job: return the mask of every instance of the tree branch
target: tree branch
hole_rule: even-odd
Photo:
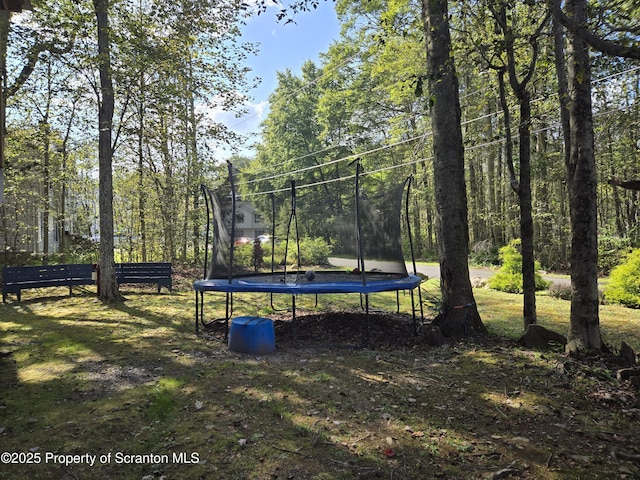
[[[40,57],[40,54],[47,51],[53,54],[61,55],[69,52],[72,50],[74,43],[73,37],[66,46],[61,48],[51,42],[41,43],[37,43],[31,46],[27,55],[27,63],[23,66],[22,70],[12,85],[6,89],[6,98],[9,98],[17,93],[19,90],[26,82],[34,70]]]
[[[562,25],[591,46],[594,49],[607,55],[640,60],[640,47],[626,46],[604,39],[589,31],[586,24],[580,24],[576,22],[561,10],[560,0],[547,0],[547,4],[553,15]]]

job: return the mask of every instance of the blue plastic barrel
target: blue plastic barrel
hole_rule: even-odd
[[[241,353],[260,354],[270,353],[275,351],[275,334],[273,321],[271,319],[249,316],[235,317],[231,323],[228,344],[230,350]]]

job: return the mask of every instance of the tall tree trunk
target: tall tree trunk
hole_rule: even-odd
[[[525,331],[529,325],[537,323],[535,284],[534,233],[532,210],[531,177],[531,143],[530,120],[530,95],[526,89],[522,89],[517,95],[520,103],[519,145],[520,159],[520,175],[518,192],[520,207],[520,225],[522,260],[523,290],[524,301],[523,306],[524,327]]]
[[[600,350],[602,346],[599,323],[599,311],[597,273],[598,254],[597,245],[596,164],[595,159],[591,96],[591,76],[589,50],[588,44],[574,33],[568,32],[568,81],[570,100],[570,153],[567,165],[567,176],[569,192],[570,218],[572,230],[571,253],[571,275],[572,293],[570,323],[567,347],[568,353],[584,350]],[[587,14],[587,5],[585,0],[570,0],[567,4],[569,15],[579,24],[586,24]]]
[[[142,262],[148,262],[147,251],[146,200],[146,196],[144,192],[144,133],[145,126],[144,122],[145,112],[145,97],[146,87],[144,79],[144,73],[140,72],[140,86],[141,98],[138,111],[139,121],[138,144],[138,208],[141,249]]]
[[[110,58],[110,38],[108,20],[108,14],[109,0],[93,0],[97,20],[100,85],[99,122],[99,203],[100,225],[99,298],[104,303],[118,302],[123,300],[118,288],[115,273],[114,248],[113,202],[112,161],[113,152],[112,147],[112,128],[114,108],[114,96]]]
[[[446,0],[422,0],[422,13],[426,40],[428,81],[430,95],[433,100],[431,109],[434,150],[434,175],[440,269],[443,310],[435,322],[445,336],[460,336],[474,331],[487,332],[477,309],[469,276],[468,260],[469,246],[466,191],[464,165],[464,151],[461,128],[461,112],[459,100],[458,84],[453,61],[448,19],[448,6]]]
[[[510,85],[518,100],[520,111],[520,119],[518,127],[519,139],[519,180],[516,181],[512,155],[507,158],[511,180],[511,184],[518,196],[520,211],[520,229],[524,302],[523,308],[524,326],[525,331],[530,324],[536,323],[535,272],[534,249],[534,229],[532,211],[531,178],[531,106],[530,93],[526,87],[534,75],[539,50],[538,39],[549,20],[549,14],[545,15],[533,34],[528,37],[528,41],[531,48],[531,57],[522,79],[519,78],[515,48],[516,35],[514,29],[518,27],[510,22],[509,8],[505,3],[497,8],[491,8],[495,20],[502,30],[507,60],[506,68],[508,72]],[[499,75],[500,94],[504,112],[508,112],[504,92],[504,82],[501,71]],[[511,143],[508,137],[507,146],[510,152]],[[511,128],[506,123],[506,129]]]
[[[191,176],[190,181],[187,186],[187,197],[191,197],[192,201],[192,209],[190,214],[192,225],[192,244],[194,261],[197,263],[200,256],[200,233],[201,229],[200,220],[200,196],[199,181],[201,177],[201,169],[198,159],[197,132],[197,121],[195,113],[195,104],[193,95],[189,95],[189,134],[191,166]],[[185,213],[185,222],[187,218],[188,207]]]
[[[564,149],[563,154],[567,170],[570,162],[570,149],[571,141],[570,120],[569,104],[570,106],[568,79],[567,78],[567,66],[565,60],[565,34],[563,26],[557,18],[553,16],[552,21],[552,25],[554,41],[554,58],[558,87],[558,92]],[[566,249],[566,243],[562,241],[562,229],[558,228],[558,233],[555,238],[557,245],[560,245],[559,255],[561,263],[566,264],[568,260],[568,255]],[[560,200],[560,209],[559,214],[560,218],[567,218],[566,208],[567,208],[565,199],[569,196],[565,194],[565,186],[561,183],[558,197]]]
[[[513,161],[512,140],[509,109],[507,104],[504,85],[503,71],[498,71],[498,78],[500,97],[504,117],[506,140],[506,158],[510,176],[510,184],[518,196],[520,211],[520,231],[522,262],[523,294],[524,294],[523,308],[524,330],[537,321],[535,290],[535,264],[533,250],[533,225],[530,168],[530,97],[525,88],[514,88],[520,104],[519,143],[519,155],[520,159],[519,180],[517,180]]]

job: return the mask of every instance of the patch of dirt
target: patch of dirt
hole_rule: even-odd
[[[413,319],[411,315],[405,314],[373,313],[367,315],[363,312],[357,311],[333,311],[318,313],[303,313],[297,315],[295,321],[291,319],[291,314],[280,314],[270,315],[274,322],[277,343],[283,345],[356,348],[361,347],[366,347],[374,349],[385,349],[428,348],[424,337],[425,325],[420,318]]]

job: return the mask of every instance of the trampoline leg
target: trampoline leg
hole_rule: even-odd
[[[297,324],[296,315],[296,302],[295,295],[292,295],[292,338],[294,342],[296,338],[296,322]]]
[[[228,321],[231,314],[230,308],[230,304],[232,301],[231,293],[227,292],[226,294],[225,303],[225,338],[224,336],[225,341],[228,340]]]
[[[200,292],[195,291],[195,327],[196,335],[199,331],[199,304],[198,293]]]
[[[367,347],[369,346],[370,336],[370,325],[369,304],[369,295],[365,293],[365,305],[366,319],[365,346]]]
[[[412,289],[410,293],[411,295],[412,313],[413,329],[414,335],[417,335],[416,313],[414,294],[413,290]]]

